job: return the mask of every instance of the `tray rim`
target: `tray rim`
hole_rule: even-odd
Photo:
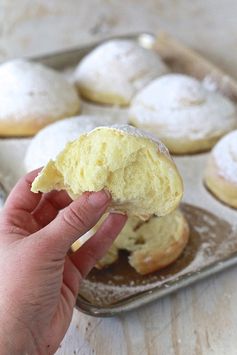
[[[197,282],[208,278],[208,277],[221,272],[237,264],[237,250],[229,256],[223,259],[221,259],[203,268],[201,271],[197,272],[194,271],[179,277],[178,281],[174,280],[165,282],[169,286],[164,288],[157,286],[152,289],[140,292],[122,300],[116,303],[106,307],[98,306],[93,305],[83,298],[80,294],[78,295],[75,307],[77,309],[85,314],[96,317],[112,317],[116,315],[124,313],[135,309],[166,296],[186,287],[194,284]]]
[[[80,52],[84,52],[92,50],[92,49],[106,41],[117,39],[124,39],[137,40],[142,36],[148,36],[154,40],[154,43],[156,40],[158,35],[152,32],[148,31],[137,31],[126,34],[121,34],[109,36],[105,36],[97,40],[94,40],[87,44],[87,43],[70,47],[64,50],[58,50],[47,53],[36,55],[19,57],[28,60],[36,61],[38,62],[42,62],[55,59],[62,56],[76,55],[80,53]],[[166,32],[162,31],[161,31],[162,34]]]

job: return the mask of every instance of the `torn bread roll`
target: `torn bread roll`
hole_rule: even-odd
[[[119,250],[125,250],[129,252],[128,261],[131,266],[140,274],[144,275],[161,269],[171,264],[180,256],[188,242],[189,238],[189,228],[188,223],[182,212],[180,210],[176,210],[168,215],[161,217],[152,216],[149,220],[144,222],[135,217],[129,217],[125,226],[118,236],[105,256],[97,262],[96,266],[99,270],[105,268],[119,260]],[[74,252],[91,237],[96,231],[101,223],[101,220],[95,227],[73,244],[72,249]]]
[[[27,149],[24,161],[24,165],[27,172],[43,166],[51,159],[55,159],[58,154],[64,149],[67,143],[72,141],[79,137],[80,135],[88,132],[99,126],[109,125],[109,119],[104,117],[91,116],[87,115],[79,115],[81,116],[76,116],[62,120],[61,120],[49,125],[41,130],[34,136],[29,145]]]
[[[178,206],[183,194],[183,186],[181,177],[165,146],[155,137],[131,126],[115,126],[108,127],[99,127],[88,133],[81,136],[76,140],[68,144],[54,161],[50,161],[35,179],[32,185],[32,192],[48,192],[54,189],[60,190],[65,189],[74,200],[85,191],[99,191],[106,188],[111,194],[112,198],[111,209],[146,219],[154,214],[160,216],[168,214]]]
[[[177,210],[166,216],[162,217],[153,216],[147,221],[142,221],[135,217],[129,218],[125,226],[106,255],[97,264],[97,268],[103,268],[115,262],[119,256],[119,250],[127,250],[130,254],[128,258],[129,264],[140,274],[144,275],[156,271],[165,267],[174,262],[180,255],[187,244],[189,237],[189,227],[187,222],[181,211]]]

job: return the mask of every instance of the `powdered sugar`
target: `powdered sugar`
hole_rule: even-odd
[[[218,173],[230,182],[237,183],[237,130],[228,134],[220,140],[214,148],[212,152],[215,162],[218,167]]]
[[[178,284],[180,279],[184,278],[188,278],[193,274],[201,273],[202,269],[230,255],[237,246],[235,231],[231,229],[229,225],[225,222],[208,213],[203,212],[195,207],[185,206],[184,211],[191,225],[192,237],[180,259],[162,274],[162,270],[158,273],[147,275],[142,279],[129,281],[125,275],[118,279],[111,273],[111,279],[105,283],[94,280],[93,276],[83,282],[81,286],[80,293],[86,298],[94,304],[101,306],[107,306],[113,304],[130,296],[139,294],[140,292],[149,291],[153,292],[154,288],[164,289],[168,289],[171,285]],[[217,230],[221,230],[225,237],[224,239],[221,233],[217,235]]]
[[[191,77],[179,74],[167,74],[153,81],[138,94],[133,100],[129,115],[134,123],[140,127],[148,127],[153,129],[158,132],[160,138],[175,138],[195,140],[218,136],[237,127],[237,114],[234,104],[227,98],[216,92],[206,89],[202,83]]]
[[[96,116],[101,116],[102,118],[106,118],[106,122],[107,120],[110,125],[117,123],[115,124],[128,124],[128,115],[127,108],[124,108],[116,106],[109,106],[101,105],[89,102],[86,102],[82,100],[82,113],[83,115]]]
[[[106,128],[110,129],[114,129],[122,132],[128,135],[131,135],[136,137],[145,138],[152,140],[157,146],[159,152],[165,155],[169,158],[171,159],[169,152],[165,145],[158,139],[158,137],[151,133],[132,126],[131,125],[123,124],[115,124],[108,127]]]
[[[155,52],[143,48],[134,42],[127,40],[112,40],[99,46],[81,61],[76,71],[75,77],[79,86],[87,88],[92,91],[99,93],[119,96],[124,98],[124,100],[129,102],[133,95],[150,81],[154,78],[167,72],[168,72],[168,69]]]
[[[87,116],[82,115],[62,120],[50,125],[41,130],[32,140],[28,148],[24,162],[27,171],[30,171],[39,167],[43,166],[51,159],[55,159],[59,152],[63,150],[65,146],[68,142],[78,138],[81,134],[86,133],[92,130],[96,127],[110,124],[110,119],[105,117]]]
[[[75,114],[79,111],[80,101],[75,88],[64,79],[61,74],[54,71],[39,64],[29,62],[22,60],[12,60],[0,66],[0,95],[1,99],[0,112],[0,120],[5,120],[16,121],[23,120],[31,122],[35,124],[46,122],[48,123],[64,116]]]
[[[216,80],[214,80],[214,78],[210,75],[206,75],[202,81],[202,83],[203,87],[210,91],[216,91],[218,90],[218,86]]]

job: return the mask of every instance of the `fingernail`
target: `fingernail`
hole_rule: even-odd
[[[88,198],[88,203],[94,208],[99,208],[105,205],[109,200],[111,196],[110,195],[108,191],[104,190],[101,191],[97,192],[95,192],[91,193]]]

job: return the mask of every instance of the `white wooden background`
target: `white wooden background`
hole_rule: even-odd
[[[148,30],[156,32],[161,28],[167,30],[185,43],[197,49],[237,78],[237,2],[233,0],[125,0],[16,0],[0,0],[0,60],[17,56],[44,53],[81,44],[111,34],[123,33],[139,30]],[[75,310],[71,324],[57,355],[91,354],[104,355],[138,355],[143,354],[156,355],[210,355],[237,355],[237,267],[232,269],[178,292],[173,295],[139,309],[117,317],[106,319],[89,317]]]

